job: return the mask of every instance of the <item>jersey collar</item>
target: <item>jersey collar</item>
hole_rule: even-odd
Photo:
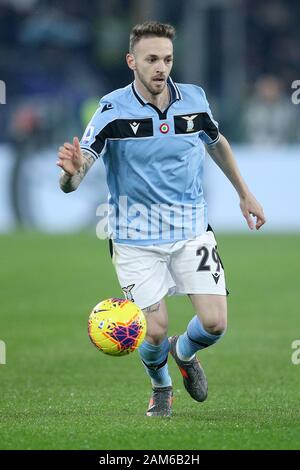
[[[174,103],[175,101],[183,99],[182,98],[182,96],[177,86],[173,81],[171,77],[168,77],[167,81],[167,85],[168,85],[170,91],[171,99],[170,105]],[[135,84],[135,82],[132,82],[132,90],[134,95],[141,105],[145,106],[145,105],[149,104],[141,95],[137,90]]]

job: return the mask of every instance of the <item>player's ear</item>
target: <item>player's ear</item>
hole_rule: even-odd
[[[126,61],[128,66],[131,70],[135,70],[136,68],[135,62],[135,58],[133,54],[129,53],[127,53],[126,57]]]

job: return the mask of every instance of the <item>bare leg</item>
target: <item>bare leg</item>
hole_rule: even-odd
[[[143,309],[146,318],[147,324],[147,328],[146,341],[152,344],[157,345],[161,343],[165,339],[167,335],[168,325],[168,315],[165,301],[163,298],[161,301],[147,308]]]
[[[205,330],[210,333],[215,335],[219,335],[226,329],[227,325],[227,300],[226,296],[219,295],[197,294],[190,294],[189,297],[200,320]]]

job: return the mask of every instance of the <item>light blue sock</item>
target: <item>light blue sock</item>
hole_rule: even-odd
[[[154,345],[145,340],[139,348],[138,351],[147,373],[151,379],[152,387],[164,387],[172,385],[172,381],[168,371],[168,366],[167,362],[169,349],[169,342],[166,337],[163,342],[158,345]]]
[[[223,332],[219,335],[215,335],[207,332],[204,328],[199,318],[195,315],[189,323],[186,332],[179,337],[176,350],[178,355],[181,360],[189,360],[196,352],[200,350],[208,347],[212,345],[222,338],[225,332]]]

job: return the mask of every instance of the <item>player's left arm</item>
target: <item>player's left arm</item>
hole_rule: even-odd
[[[251,193],[239,171],[236,161],[230,146],[226,138],[220,134],[220,137],[216,144],[206,146],[208,153],[230,181],[238,193],[240,200],[240,207],[250,229],[254,229],[254,222],[251,217],[252,216],[256,217],[256,221],[255,226],[257,230],[266,222],[266,220],[263,209],[252,193]]]

